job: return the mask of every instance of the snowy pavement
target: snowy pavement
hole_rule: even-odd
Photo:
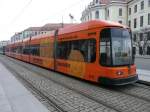
[[[1,62],[0,64],[0,112],[49,112],[45,106],[38,100],[37,100],[35,96],[26,89],[13,75]]]
[[[146,81],[146,82],[150,82],[150,71],[148,70],[141,69],[137,69],[138,77],[139,75],[139,80]]]

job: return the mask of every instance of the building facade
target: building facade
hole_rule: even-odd
[[[10,43],[13,43],[22,39],[23,37],[22,36],[22,32],[17,32],[19,33],[16,33],[12,36],[10,41],[12,42]]]
[[[13,43],[20,40],[27,38],[31,38],[30,37],[42,34],[48,33],[50,31],[43,31],[41,28],[43,27],[30,27],[21,32],[15,33],[11,38],[11,43]]]
[[[133,47],[134,53],[144,55],[142,54],[146,54],[150,55],[150,0],[93,0],[88,6],[82,13],[81,21],[84,22],[91,20],[97,19],[101,19],[118,22],[125,25],[129,26],[131,28],[133,36],[133,43],[134,43]]]
[[[11,43],[13,43],[20,40],[27,38],[34,37],[32,36],[40,35],[48,33],[52,31],[60,28],[70,26],[75,24],[70,24],[64,23],[66,24],[58,23],[49,23],[47,24],[43,25],[45,26],[39,27],[30,27],[21,32],[15,33],[11,38]]]
[[[0,41],[0,47],[2,47],[7,45],[11,42],[8,40],[6,41]]]
[[[8,40],[4,40],[6,41],[0,41],[0,54],[4,54],[4,50],[6,49],[4,49],[6,45],[7,45],[11,42]]]

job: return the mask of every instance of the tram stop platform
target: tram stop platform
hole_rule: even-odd
[[[33,96],[19,81],[8,71],[6,67],[1,64],[3,63],[0,63],[0,112],[49,112],[44,105]]]

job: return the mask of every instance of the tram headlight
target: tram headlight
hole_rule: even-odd
[[[123,75],[123,72],[121,71],[117,71],[116,74],[119,75]]]

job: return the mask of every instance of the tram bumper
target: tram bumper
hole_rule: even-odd
[[[135,76],[132,76],[125,78],[112,79],[104,77],[101,77],[99,80],[100,84],[107,85],[117,85],[115,86],[119,85],[117,86],[121,85],[125,85],[133,83],[137,81],[138,81],[138,75],[133,75]]]

